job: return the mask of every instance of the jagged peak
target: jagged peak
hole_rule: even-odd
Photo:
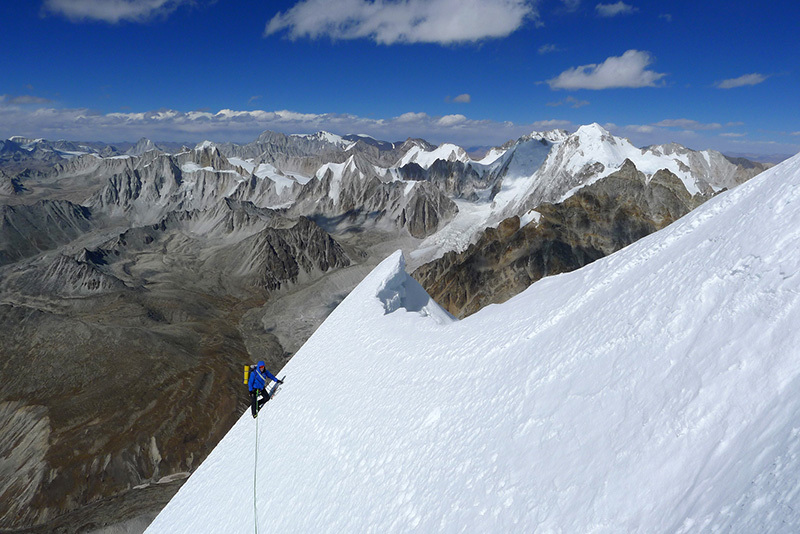
[[[400,145],[400,149],[406,151],[411,149],[417,147],[421,148],[427,151],[433,151],[436,147],[427,141],[421,138],[413,138],[409,137]]]
[[[198,151],[207,149],[208,148],[216,148],[216,144],[214,142],[207,140],[202,141],[204,142],[199,143],[195,146],[194,150]]]
[[[520,141],[536,140],[541,141],[547,141],[553,143],[560,142],[566,139],[570,135],[568,131],[563,129],[554,129],[547,131],[535,131],[520,138]]]

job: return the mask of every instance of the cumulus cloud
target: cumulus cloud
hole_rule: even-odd
[[[172,12],[182,4],[188,4],[192,0],[45,0],[43,7],[45,11],[64,16],[73,21],[94,20],[115,23],[125,20],[126,21],[141,22],[157,16],[163,16]]]
[[[380,44],[409,43],[438,43],[443,44],[473,42],[484,39],[505,37],[520,28],[528,19],[537,20],[538,14],[533,0],[344,0],[334,2],[324,0],[303,0],[286,11],[276,14],[266,25],[264,36],[285,31],[289,39],[328,37],[332,39],[370,39]]]
[[[452,126],[462,124],[466,122],[467,120],[466,116],[459,114],[453,114],[451,115],[446,115],[438,119],[437,123],[441,126]]]
[[[743,75],[737,78],[728,79],[718,82],[715,86],[721,89],[728,89],[759,84],[765,81],[768,76],[758,73],[752,73]]]
[[[452,99],[452,102],[459,103],[470,103],[471,101],[471,96],[468,94],[464,93],[457,96]]]
[[[621,0],[611,4],[597,4],[595,8],[598,16],[607,18],[619,15],[624,15],[631,14],[639,10],[637,8],[631,5],[627,4]]]
[[[426,113],[422,112],[407,112],[397,117],[396,121],[400,123],[410,123],[424,120],[429,117]]]
[[[588,89],[597,90],[613,88],[628,88],[655,87],[666,74],[646,69],[653,61],[652,57],[647,51],[628,50],[621,56],[614,56],[607,58],[602,64],[592,64],[575,67],[565,71],[555,78],[546,81],[552,89]]]
[[[216,112],[195,110],[186,112],[166,109],[143,112],[126,112],[102,113],[86,109],[62,109],[42,107],[35,109],[10,103],[0,95],[0,138],[15,135],[61,139],[117,141],[126,140],[132,141],[144,136],[156,140],[183,142],[195,142],[207,139],[222,141],[250,142],[265,130],[287,133],[311,133],[324,130],[339,134],[360,133],[395,142],[410,137],[421,137],[435,143],[452,142],[463,146],[498,145],[532,132],[557,128],[574,129],[574,125],[568,121],[554,119],[524,124],[471,119],[462,114],[432,116],[422,112],[407,112],[395,117],[383,118],[366,118],[350,114],[325,113],[319,114],[282,110],[275,111],[257,110],[248,111],[225,109]]]
[[[656,128],[650,125],[630,125],[626,127],[626,128],[634,132],[644,134],[650,134],[656,131]]]
[[[656,126],[666,128],[679,128],[683,130],[692,131],[722,129],[722,125],[718,123],[702,123],[695,120],[681,118],[683,119],[666,119],[654,124]]]

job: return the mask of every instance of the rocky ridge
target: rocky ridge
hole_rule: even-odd
[[[500,303],[517,294],[542,277],[574,270],[612,253],[673,222],[711,197],[700,194],[690,195],[680,179],[667,170],[657,171],[649,180],[630,160],[626,160],[618,171],[583,188],[562,202],[540,204],[535,209],[535,218],[522,227],[519,216],[514,216],[487,230],[478,241],[462,253],[450,252],[416,270],[414,276],[435,300],[457,317],[465,317],[492,303]]]

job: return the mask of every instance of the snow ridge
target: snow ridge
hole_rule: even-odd
[[[787,532],[800,530],[800,495],[796,483],[800,465],[800,211],[800,154],[732,191],[722,193],[671,226],[578,271],[544,279],[506,303],[488,307],[462,321],[439,322],[416,310],[424,299],[411,285],[397,253],[380,264],[335,310],[286,367],[285,391],[259,415],[275,432],[263,432],[260,446],[271,452],[259,457],[259,523],[276,531],[476,532]],[[149,532],[252,531],[252,470],[254,422],[246,413],[151,525]]]

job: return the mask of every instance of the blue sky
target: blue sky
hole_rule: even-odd
[[[0,135],[111,141],[135,140],[142,136],[164,141],[250,141],[266,128],[293,134],[325,130],[341,133],[366,133],[389,141],[421,136],[435,143],[448,141],[470,146],[499,144],[528,132],[597,122],[640,145],[676,141],[696,149],[715,148],[729,153],[790,154],[800,151],[800,6],[788,0],[756,5],[739,1],[671,2],[556,0],[370,0],[245,2],[228,0],[37,0],[5,3],[0,8],[2,54],[0,58]]]

